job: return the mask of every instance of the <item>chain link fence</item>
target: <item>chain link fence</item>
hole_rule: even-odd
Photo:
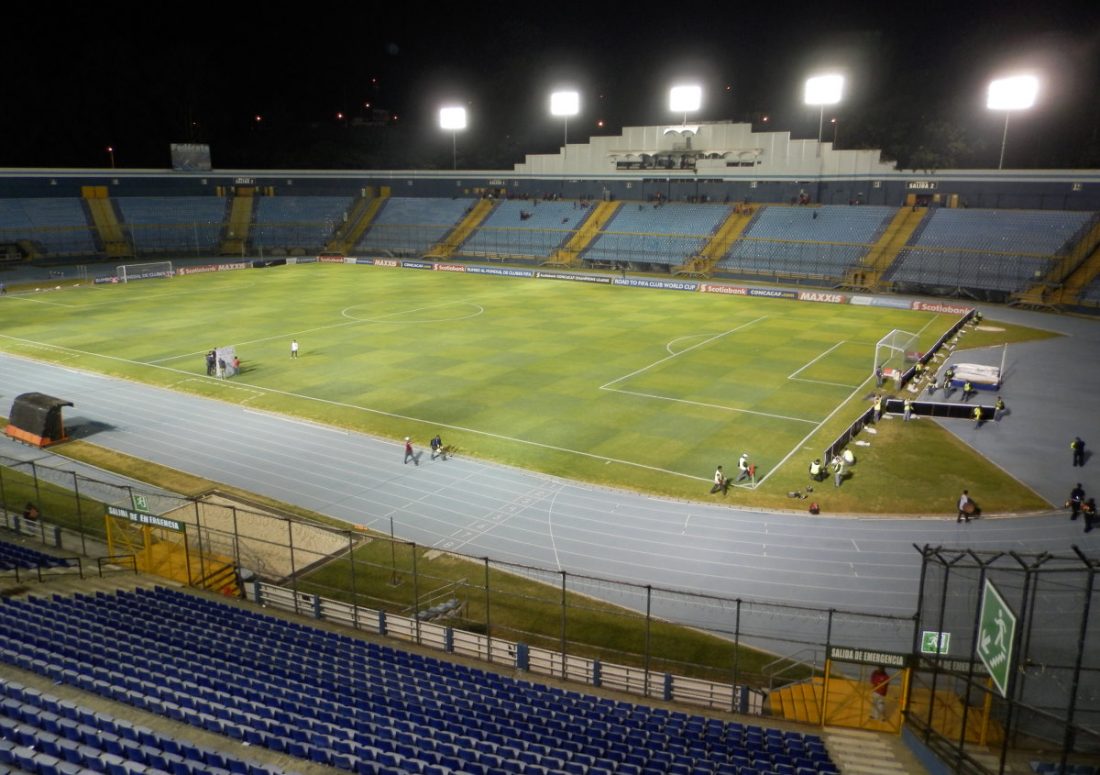
[[[1100,612],[1092,608],[1100,560],[1077,549],[1065,555],[983,552],[924,547],[918,629],[921,636],[912,648],[923,652],[916,668],[913,698],[920,705],[910,707],[910,722],[919,729],[924,741],[963,771],[981,771],[970,757],[970,747],[975,744],[1000,747],[1002,772],[1008,747],[1039,748],[1058,751],[1063,769],[1071,756],[1100,753]],[[1013,626],[1007,613],[995,630],[989,623],[994,605],[987,584],[992,586],[1016,620]],[[940,648],[929,648],[925,640],[939,640]],[[996,656],[998,638],[1004,641],[1001,656]]]
[[[314,595],[429,622],[440,616],[455,628],[579,657],[644,666],[648,672],[673,672],[732,684],[777,685],[806,677],[822,665],[830,643],[893,650],[912,642],[913,618],[779,604],[696,593],[444,552],[387,536],[307,519],[217,493],[191,498],[104,482],[73,472],[0,456],[0,501],[11,525],[30,502],[37,505],[41,517],[17,526],[47,544],[95,558],[108,556],[104,515],[108,506],[154,514],[183,524],[192,553],[229,558],[247,579],[255,578],[287,587],[296,595]],[[684,638],[685,625],[700,637]]]

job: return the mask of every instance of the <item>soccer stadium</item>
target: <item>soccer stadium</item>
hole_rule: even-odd
[[[173,146],[174,169],[8,169],[0,172],[0,397],[7,415],[0,461],[0,694],[0,773],[287,773],[751,774],[1100,772],[1100,617],[1092,606],[1099,563],[1090,443],[1099,443],[1100,170],[903,170],[873,151],[727,121],[685,120],[572,141],[495,170],[218,170],[204,145]]]

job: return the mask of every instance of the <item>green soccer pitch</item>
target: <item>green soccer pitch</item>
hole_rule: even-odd
[[[37,294],[0,305],[0,347],[11,352],[175,388],[244,405],[396,438],[410,436],[421,447],[438,431],[454,451],[574,478],[686,497],[702,497],[717,462],[734,474],[737,457],[747,451],[759,469],[755,491],[788,486],[776,472],[803,468],[867,403],[876,341],[894,328],[919,333],[922,348],[930,345],[956,320],[954,316],[904,310],[810,303],[567,282],[325,264],[205,274]],[[242,361],[242,374],[227,380],[206,377],[204,352],[233,344]],[[290,359],[290,340],[300,344],[300,358]],[[745,483],[730,495],[752,495]]]

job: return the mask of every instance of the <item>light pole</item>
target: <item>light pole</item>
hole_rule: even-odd
[[[579,94],[575,91],[559,91],[551,94],[550,103],[550,111],[553,116],[562,116],[564,125],[563,153],[567,158],[568,132],[568,117],[579,114]]]
[[[817,138],[819,145],[819,151],[822,137],[823,125],[823,113],[825,105],[833,105],[839,103],[842,99],[844,83],[844,77],[836,73],[809,77],[805,83],[804,102],[808,105],[815,105],[819,107],[819,125]]]
[[[109,155],[111,169],[116,169],[114,150],[115,150],[113,146],[107,146],[106,149]]]
[[[456,137],[457,131],[466,129],[467,123],[467,119],[465,107],[455,106],[441,108],[439,116],[440,126],[442,129],[451,131],[452,135],[452,143],[453,169],[457,170],[457,144]]]
[[[993,110],[1001,110],[1005,112],[1005,118],[998,169],[1003,169],[1007,140],[1009,117],[1013,110],[1021,110],[1031,108],[1036,101],[1039,85],[1038,78],[1032,75],[1018,75],[995,80],[989,84],[987,96],[987,108]]]
[[[837,140],[837,136],[839,124],[838,118],[834,117],[830,120],[833,126],[833,149],[836,150]]]
[[[700,109],[702,89],[697,85],[680,85],[671,88],[669,98],[669,107],[672,112],[684,114],[683,125],[686,126],[687,114]]]

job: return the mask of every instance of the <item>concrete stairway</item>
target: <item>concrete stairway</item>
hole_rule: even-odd
[[[926,771],[904,747],[898,737],[852,729],[829,727],[821,734],[831,757],[843,775],[923,775]]]

